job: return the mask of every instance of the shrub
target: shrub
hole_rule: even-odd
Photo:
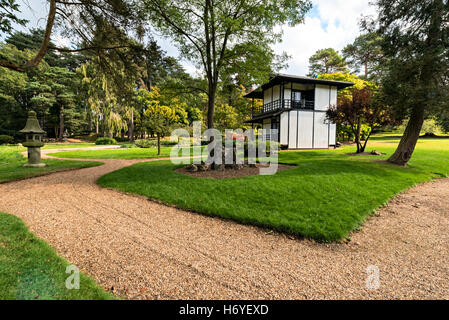
[[[140,148],[153,148],[157,147],[157,140],[153,139],[140,139],[135,141],[135,145]],[[178,143],[177,141],[165,140],[161,140],[160,142],[161,146],[167,146],[165,147],[177,145]]]
[[[140,148],[152,148],[157,146],[157,141],[148,139],[140,139],[135,141],[135,145]]]
[[[116,140],[112,138],[106,137],[100,137],[102,138],[98,138],[95,143],[97,145],[113,145],[117,144]]]
[[[0,135],[0,145],[5,144],[13,144],[14,142],[14,138],[12,136],[4,135]]]
[[[161,145],[164,146],[174,146],[178,144],[178,141],[165,140],[161,140]],[[157,145],[157,140],[156,143]]]
[[[134,144],[131,144],[127,143],[129,144],[124,144],[120,145],[120,148],[127,149],[136,148],[138,147]]]

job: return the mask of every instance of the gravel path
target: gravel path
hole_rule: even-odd
[[[149,201],[145,198],[101,188],[94,183],[102,175],[137,162],[132,160],[103,160],[104,166],[59,173],[0,185],[0,210],[21,217],[34,233],[54,247],[60,254],[97,280],[102,286],[125,298],[136,299],[332,299],[449,298],[449,179],[440,180],[418,186],[399,196],[366,223],[362,230],[352,235],[352,241],[346,244],[320,244],[305,240],[298,240],[252,227],[188,212]],[[379,273],[379,289],[367,289],[367,266],[377,266]]]

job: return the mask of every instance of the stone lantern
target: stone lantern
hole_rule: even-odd
[[[30,110],[25,128],[20,131],[26,135],[26,141],[22,145],[28,148],[28,163],[23,166],[28,167],[44,167],[47,165],[41,162],[41,153],[40,149],[44,144],[42,141],[42,137],[45,132],[41,128],[38,121],[36,116],[36,112]]]
[[[68,133],[66,129],[63,135],[63,141],[64,143],[68,141]]]

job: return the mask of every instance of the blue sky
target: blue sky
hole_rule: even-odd
[[[313,7],[305,19],[305,23],[294,27],[282,26],[283,33],[282,42],[274,46],[274,50],[278,53],[287,52],[292,58],[288,61],[289,67],[280,72],[302,75],[308,74],[308,59],[316,50],[330,47],[340,50],[347,44],[353,41],[359,33],[359,27],[358,23],[362,15],[371,15],[375,12],[373,7],[369,5],[369,0],[312,0]],[[35,27],[44,26],[47,12],[47,5],[45,0],[19,0],[22,10],[21,16],[30,21],[27,27]],[[164,39],[158,39],[160,45],[169,55],[177,57],[178,53],[177,49],[171,44],[171,41]],[[195,69],[193,65],[186,61],[182,62],[187,71],[195,74]],[[52,40],[61,44],[67,44],[69,40],[55,35]]]

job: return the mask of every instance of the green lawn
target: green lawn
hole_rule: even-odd
[[[72,274],[66,274],[66,267],[70,264],[59,257],[53,248],[30,233],[22,221],[14,216],[0,212],[0,300],[13,300],[18,299],[23,300],[72,299],[113,299],[113,296],[102,289],[93,280],[81,273],[80,278],[80,289],[68,290],[65,285],[66,279]]]
[[[82,168],[95,166],[101,164],[100,162],[78,161],[65,161],[53,159],[45,159],[42,161],[48,165],[42,168],[26,168],[22,166],[28,161],[21,153],[25,149],[20,147],[14,147],[0,146],[0,183],[2,182],[27,178],[37,176],[51,172],[74,168]]]
[[[80,290],[67,290],[65,285],[66,278],[71,275],[65,273],[68,263],[58,256],[52,248],[29,232],[23,222],[15,216],[0,212],[0,299],[110,299],[114,297],[96,285],[93,280],[82,274],[80,280]],[[50,172],[71,168],[80,168],[93,166],[101,164],[100,162],[90,162],[51,160],[43,160],[48,166],[44,168],[24,168],[23,164],[27,161],[21,154],[24,148],[0,146],[0,182],[4,182],[14,180],[41,175]]]
[[[96,146],[95,143],[91,143],[85,142],[87,143],[48,143],[43,146],[42,149],[58,149],[75,148],[94,147]]]
[[[280,157],[280,162],[299,165],[294,169],[281,171],[273,176],[257,176],[219,180],[203,178],[196,178],[173,172],[178,167],[167,161],[161,161],[137,164],[106,175],[99,180],[99,185],[139,194],[187,209],[209,215],[232,219],[242,223],[256,225],[296,235],[324,241],[335,241],[349,236],[350,232],[358,228],[369,215],[399,192],[435,177],[447,177],[449,173],[449,139],[422,139],[418,144],[417,149],[408,167],[400,167],[378,160],[385,159],[394,152],[398,140],[377,140],[368,146],[368,150],[376,149],[388,154],[382,157],[360,156],[350,156],[345,154],[354,151],[354,147],[346,147],[336,151],[282,151]]]
[[[144,159],[148,158],[169,157],[172,147],[161,147],[161,154],[159,157],[157,154],[157,148],[123,148],[119,149],[99,150],[89,150],[67,151],[62,152],[52,153],[50,155],[63,158],[94,159]]]

